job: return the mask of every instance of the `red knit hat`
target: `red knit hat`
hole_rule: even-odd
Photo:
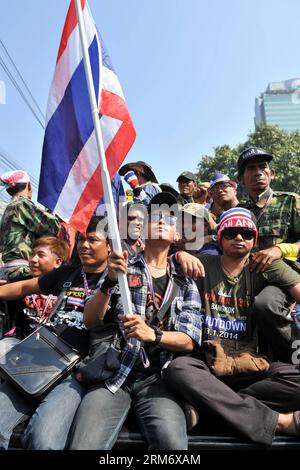
[[[231,209],[224,212],[221,216],[219,221],[217,234],[219,242],[221,241],[222,235],[223,230],[230,228],[247,228],[253,230],[255,233],[255,244],[257,243],[258,237],[258,231],[253,213],[246,209],[237,207],[238,208]]]

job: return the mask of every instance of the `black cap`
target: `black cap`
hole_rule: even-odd
[[[196,181],[197,179],[195,174],[189,171],[183,171],[178,177],[176,181],[178,182],[182,179],[184,179],[184,178],[192,181]]]
[[[177,200],[175,196],[169,192],[164,191],[164,192],[157,193],[150,201],[148,207],[148,211],[150,214],[151,210],[151,206],[154,205],[160,205],[164,204],[170,207],[173,207],[173,210],[177,210],[178,206],[177,205]]]
[[[162,191],[164,192],[168,192],[175,196],[177,200],[179,196],[179,193],[171,184],[167,183],[160,183],[159,185]]]
[[[250,147],[246,149],[245,149],[240,153],[237,165],[238,169],[238,173],[240,176],[243,172],[243,168],[245,164],[248,160],[261,157],[262,158],[270,162],[273,158],[272,154],[265,150],[261,148],[255,147]]]
[[[138,166],[144,167],[143,168],[143,172],[146,178],[150,181],[155,182],[153,183],[158,183],[157,179],[152,169],[152,167],[145,162],[143,161],[135,161],[137,162],[132,162],[124,165],[120,168],[118,173],[122,176],[124,176],[128,171],[133,170]]]

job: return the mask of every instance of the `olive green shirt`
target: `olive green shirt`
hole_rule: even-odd
[[[218,338],[240,341],[245,341],[251,339],[250,330],[250,323],[251,319],[249,309],[252,300],[265,286],[271,284],[283,289],[290,289],[300,282],[300,276],[292,269],[281,260],[274,261],[270,267],[263,273],[251,273],[252,283],[252,292],[248,292],[246,278],[246,267],[238,277],[230,277],[223,271],[221,263],[221,256],[200,254],[196,257],[203,263],[205,270],[205,277],[197,279],[196,283],[201,297],[201,312],[202,320],[203,340]]]

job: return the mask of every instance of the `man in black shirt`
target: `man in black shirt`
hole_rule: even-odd
[[[6,285],[0,288],[0,299],[9,299],[22,298],[29,294],[36,294],[40,293],[58,295],[72,273],[77,270],[59,311],[55,314],[51,321],[59,335],[80,352],[83,358],[87,353],[89,346],[89,334],[83,324],[83,311],[85,298],[93,293],[96,287],[100,285],[106,273],[107,258],[110,250],[108,240],[106,220],[102,217],[93,217],[88,227],[86,236],[79,235],[77,247],[81,265],[77,266],[66,265],[41,277]],[[74,379],[70,376],[54,388],[42,402],[31,419],[27,428],[24,443],[26,448],[33,449],[51,449],[56,450],[63,449],[66,445],[69,430],[77,408],[84,393],[83,387]],[[9,384],[5,383],[0,386],[0,448],[7,448],[13,428],[19,423],[27,419],[35,410],[37,405],[23,396]]]

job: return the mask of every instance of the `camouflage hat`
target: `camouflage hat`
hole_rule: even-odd
[[[185,204],[181,209],[181,212],[183,212],[191,215],[195,217],[201,219],[199,218],[206,220],[204,221],[209,222],[209,214],[206,208],[204,208],[201,204],[195,203],[187,203],[189,204]]]
[[[196,181],[197,179],[195,174],[189,171],[183,171],[178,177],[176,181],[178,182],[182,179],[187,179],[192,181]]]

